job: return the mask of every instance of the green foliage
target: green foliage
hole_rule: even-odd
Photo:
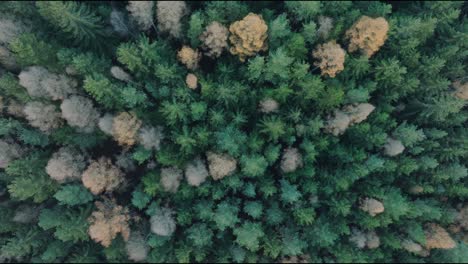
[[[124,105],[128,108],[134,108],[138,106],[140,106],[146,103],[147,102],[147,98],[146,94],[139,89],[136,88],[132,86],[127,86],[121,90],[121,97],[122,95]]]
[[[244,206],[244,212],[248,214],[250,216],[255,219],[259,219],[262,215],[263,206],[261,203],[257,202],[246,202]]]
[[[19,258],[26,257],[35,253],[39,253],[42,246],[46,239],[44,235],[36,225],[31,228],[23,227],[13,234],[15,236],[10,237],[5,241],[4,245],[0,248],[2,253],[2,257],[7,258]]]
[[[48,245],[46,249],[40,257],[42,261],[47,262],[52,262],[58,259],[62,259],[67,256],[71,249],[72,245],[72,243],[65,243],[61,241],[57,240],[54,241]]]
[[[284,230],[283,231],[282,244],[282,248],[281,250],[283,255],[289,255],[291,256],[298,255],[302,254],[304,249],[307,247],[307,243],[295,232],[292,230],[286,229]]]
[[[407,72],[406,67],[400,65],[400,63],[396,58],[392,58],[387,60],[381,61],[375,68],[375,77],[381,86],[381,88],[389,88],[397,86],[403,81],[404,76]]]
[[[51,45],[38,38],[35,34],[23,34],[13,41],[10,45],[11,49],[15,55],[17,62],[24,66],[37,65],[43,65],[53,69],[56,67],[57,60],[56,55],[54,52],[55,48]]]
[[[411,147],[416,143],[425,139],[425,135],[421,129],[418,130],[416,126],[408,124],[405,122],[398,126],[393,133],[393,136],[398,139],[401,140],[404,146]]]
[[[70,127],[63,127],[54,131],[51,135],[51,139],[57,143],[65,145],[71,145],[80,148],[86,149],[90,149],[99,146],[106,136],[102,133],[96,133],[92,134],[88,133],[81,133]]]
[[[56,191],[58,187],[57,183],[50,178],[45,171],[46,160],[41,155],[41,153],[37,153],[18,160],[14,161],[7,167],[6,172],[9,177],[12,177],[12,181],[8,185],[8,190],[12,198],[19,200],[31,199],[36,203],[40,203],[51,197]]]
[[[254,252],[258,250],[260,246],[260,242],[259,239],[261,239],[264,235],[264,233],[259,223],[249,222],[244,222],[241,227],[235,228],[233,232],[236,236],[236,241],[239,245],[244,247],[249,250]]]
[[[75,49],[61,49],[57,52],[57,56],[60,63],[65,66],[71,66],[78,74],[83,75],[91,75],[95,73],[107,73],[111,66],[109,59],[102,56],[99,56],[93,53],[89,52],[82,53]]]
[[[316,33],[317,29],[317,25],[312,21],[309,22],[304,24],[303,25],[303,31],[301,32],[303,36],[305,41],[309,44],[313,44],[316,41],[317,37]]]
[[[93,200],[93,196],[92,195],[84,186],[80,185],[72,184],[74,185],[67,185],[61,186],[60,190],[53,196],[58,200],[61,205],[68,205],[72,206],[86,204]]]
[[[250,81],[260,80],[260,78],[264,70],[265,64],[265,58],[261,56],[257,56],[254,58],[249,60],[248,65],[248,77]]]
[[[60,29],[66,36],[74,41],[75,45],[95,46],[104,44],[99,39],[105,36],[104,29],[104,25],[101,18],[95,13],[94,13],[90,7],[83,3],[77,2],[67,2],[57,1],[55,2],[37,2],[36,5],[41,16],[48,21],[55,27]]]
[[[321,7],[321,3],[317,1],[292,1],[290,2],[286,2],[285,5],[286,9],[293,14],[295,18],[302,21],[308,21],[312,19],[319,12]]]
[[[454,1],[421,2],[299,1],[240,1],[184,2],[184,11],[171,4],[161,16],[159,2],[150,10],[142,3],[11,1],[0,3],[0,68],[0,262],[123,263],[146,257],[139,262],[223,263],[270,263],[306,260],[313,263],[350,262],[362,263],[399,262],[464,262],[467,252],[458,216],[467,198],[468,114],[462,88],[466,83],[466,3]],[[268,27],[263,46],[242,62],[232,52],[236,41],[250,48],[255,29],[242,36],[250,25],[243,24],[239,32],[229,31],[228,44],[220,58],[207,58],[203,53],[200,35],[215,21],[228,28],[251,12],[260,15]],[[383,17],[390,25],[383,45],[371,57],[348,50],[351,40],[345,34],[362,16]],[[96,117],[86,115],[86,110],[75,114],[82,121],[89,120],[92,131],[76,127],[70,118],[61,115],[62,99],[30,97],[30,89],[68,89],[64,76],[76,83],[73,94],[88,97],[97,111]],[[128,225],[131,235],[127,242],[125,229],[106,248],[89,238],[89,217],[100,201],[110,210],[108,199],[115,199],[116,209],[128,211],[128,217],[113,218],[115,211],[101,210],[116,229]],[[324,76],[312,53],[318,45],[335,40],[346,52],[344,67],[334,78]],[[445,228],[458,247],[451,249],[431,249],[426,257],[406,251],[401,242],[411,240],[426,248],[428,222]],[[113,121],[96,118],[121,112],[135,112],[143,125],[136,131],[120,131],[134,145],[118,145],[116,133],[108,133]],[[44,132],[36,128],[50,121],[49,116],[39,116],[24,109],[32,100],[55,106],[61,127]],[[177,54],[184,44],[202,53],[197,69],[187,69]],[[122,174],[116,182],[91,181],[90,165],[103,156],[111,162],[99,171],[98,176],[111,179],[114,173]],[[380,242],[378,248],[359,248],[355,242],[356,230],[376,234]],[[22,76],[20,85],[18,74],[36,64],[58,76]],[[56,157],[52,154],[63,148],[71,148],[84,156],[83,164],[74,167],[75,157]],[[383,212],[373,215],[362,209],[366,197],[382,202]],[[405,148],[399,155],[388,156],[387,138],[400,140]],[[74,173],[74,180],[59,183],[48,174],[54,167],[64,173]],[[138,19],[152,19],[156,29],[137,33],[134,26]],[[180,38],[169,38],[161,32],[165,24],[180,30]],[[90,184],[109,186],[114,184],[113,189],[93,196]],[[231,161],[207,159],[208,151],[232,156]],[[185,81],[189,72],[197,77],[197,89],[190,89]],[[350,109],[359,109],[364,102],[376,107],[369,115]],[[115,23],[116,13],[121,26],[133,31],[122,37]],[[132,78],[119,78],[112,66],[119,67]],[[338,135],[330,133],[331,126],[339,126],[344,132]],[[301,156],[291,155],[286,149],[297,149]],[[102,234],[115,231],[102,226]],[[163,230],[171,232],[168,236],[160,235]],[[168,215],[157,216],[164,209]],[[162,170],[178,172],[160,174]]]
[[[151,197],[147,194],[141,191],[137,190],[132,193],[132,204],[137,208],[141,210],[142,209],[146,207],[151,200]]]
[[[2,94],[11,98],[14,98],[23,103],[29,102],[30,98],[30,97],[25,89],[21,86],[20,86],[18,81],[14,76],[13,74],[9,73],[4,73],[0,78],[0,84],[1,94]]]
[[[232,126],[228,126],[217,132],[213,135],[215,136],[218,148],[222,151],[226,151],[228,153],[233,156],[239,156],[244,149],[247,139],[246,135],[241,131]]]
[[[43,209],[40,215],[38,224],[43,230],[55,229],[54,236],[64,242],[70,241],[75,242],[81,241],[85,241],[89,240],[87,232],[89,224],[87,220],[91,212],[90,208],[81,208],[77,210],[66,209],[64,208],[56,207],[52,209]]]
[[[42,133],[38,130],[32,129],[21,128],[19,129],[18,130],[18,137],[23,143],[28,145],[44,147],[48,145],[49,144],[49,140],[48,136]]]
[[[204,247],[210,246],[212,243],[213,232],[208,227],[206,224],[195,224],[187,230],[187,237],[195,247],[203,248]]]
[[[266,68],[264,70],[264,76],[265,80],[272,82],[272,83],[277,84],[288,79],[289,77],[289,68],[294,60],[293,58],[288,56],[286,52],[281,48],[269,53],[270,58],[266,64]]]
[[[287,204],[293,203],[298,201],[301,197],[302,196],[300,192],[298,190],[297,186],[291,184],[287,181],[286,180],[282,180],[280,181],[281,185],[281,200]]]
[[[147,149],[143,147],[137,147],[132,155],[132,157],[138,164],[142,164],[151,158],[152,154],[152,151]]]
[[[201,43],[199,37],[203,32],[204,28],[203,27],[205,23],[204,18],[201,12],[195,12],[191,14],[189,22],[189,28],[187,31],[187,37],[189,38],[191,46],[195,48],[199,46]]]
[[[286,129],[284,123],[276,116],[273,116],[269,117],[265,117],[260,123],[261,130],[259,131],[262,133],[272,141],[275,142],[284,134]]]
[[[314,208],[298,208],[298,209],[294,211],[294,217],[298,224],[303,225],[310,225],[314,222],[315,218],[315,212]]]
[[[112,83],[109,79],[104,76],[100,74],[95,74],[91,76],[86,76],[83,87],[91,96],[93,96],[96,101],[104,105],[105,107],[110,108],[120,107],[123,103],[121,102],[121,98],[120,94],[122,91],[118,85]]]
[[[217,207],[215,211],[213,217],[214,222],[215,221],[216,225],[219,230],[223,231],[227,228],[233,228],[235,224],[239,222],[239,219],[237,215],[238,215],[239,209],[237,205],[230,204],[229,202],[221,202]]]
[[[214,1],[212,2],[206,2],[205,7],[205,12],[207,17],[207,21],[217,21],[223,24],[230,24],[230,23],[241,19],[249,13],[248,6],[244,2],[238,1]]]
[[[272,21],[269,25],[269,37],[270,49],[274,49],[282,45],[291,33],[291,28],[290,30],[289,22],[286,16],[286,14],[281,14]]]
[[[288,49],[288,54],[293,57],[300,60],[305,60],[307,57],[308,49],[307,51],[305,39],[302,35],[298,34],[294,34],[289,40],[287,45]]]
[[[254,155],[252,156],[246,156],[242,157],[241,161],[242,167],[242,171],[246,176],[255,177],[259,176],[264,174],[268,165],[267,161],[266,160],[263,156],[258,155]]]

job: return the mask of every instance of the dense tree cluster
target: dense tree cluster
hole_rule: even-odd
[[[468,51],[467,3],[459,1],[205,1],[1,1],[0,6],[0,262],[63,263],[139,262],[160,263],[373,263],[459,263],[468,261],[468,86],[467,73]]]

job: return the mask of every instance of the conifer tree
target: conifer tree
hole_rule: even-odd
[[[460,263],[468,260],[467,235],[468,124],[466,65],[466,3],[459,1],[432,2],[290,1],[130,1],[126,2],[4,1],[0,3],[0,262],[95,263],[107,262],[192,263],[380,263]]]

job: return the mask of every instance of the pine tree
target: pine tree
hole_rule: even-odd
[[[55,27],[59,28],[66,36],[74,41],[75,45],[94,46],[98,46],[103,44],[101,40],[106,35],[104,29],[104,25],[100,17],[91,10],[90,7],[85,4],[76,2],[63,2],[60,1],[56,2],[40,2],[36,3],[38,10],[42,17],[48,21]]]

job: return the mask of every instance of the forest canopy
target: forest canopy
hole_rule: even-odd
[[[69,263],[134,262],[171,263],[307,263],[312,262],[459,263],[468,261],[468,71],[468,3],[459,1],[42,1],[0,1],[0,262]]]

